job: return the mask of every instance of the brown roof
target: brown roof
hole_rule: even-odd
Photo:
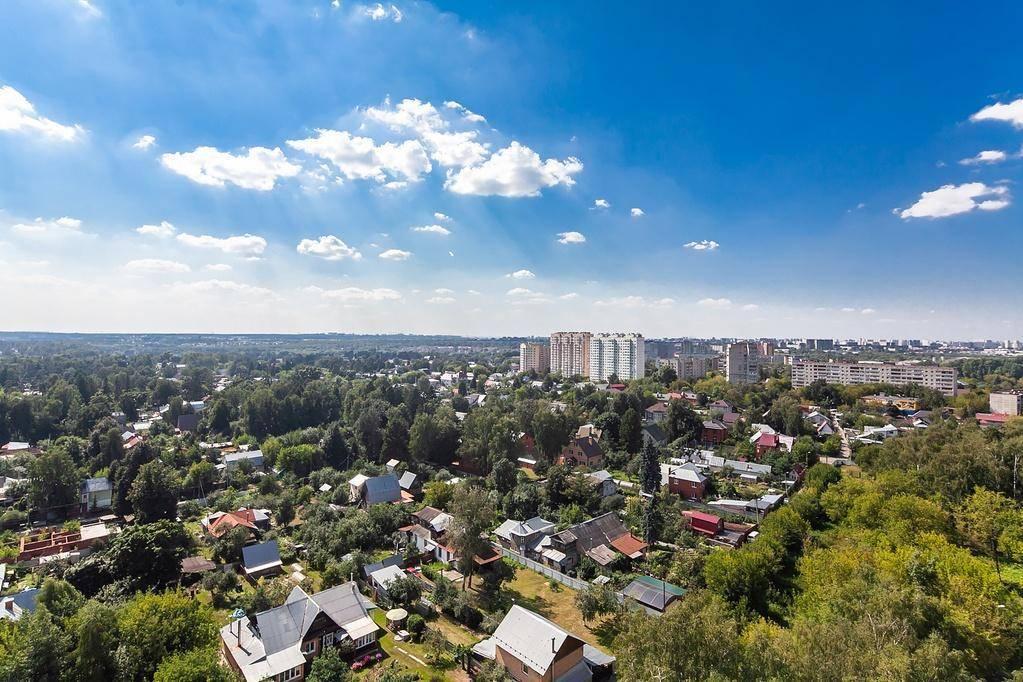
[[[444,513],[443,511],[429,506],[427,506],[411,515],[427,523],[430,523],[440,515]]]
[[[246,509],[235,512],[227,512],[209,525],[209,533],[215,537],[219,537],[236,527],[243,527],[253,530],[257,529],[254,523],[254,511]]]
[[[611,546],[618,551],[630,558],[636,558],[649,546],[630,533],[621,536],[611,541]]]
[[[581,449],[584,455],[588,458],[598,457],[603,455],[603,451],[596,439],[591,436],[587,437],[578,437],[573,439],[573,443]]]
[[[202,556],[194,556],[183,559],[181,563],[181,569],[182,573],[198,573],[210,571],[216,568],[216,564]]]

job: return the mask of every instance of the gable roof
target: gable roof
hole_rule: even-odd
[[[583,645],[582,641],[545,618],[518,605],[513,605],[492,636],[496,644],[541,675],[545,675],[558,654],[566,643]]]
[[[108,478],[104,477],[86,479],[83,484],[83,492],[87,494],[103,492],[112,490],[112,485]]]
[[[245,546],[242,550],[243,560],[242,562],[246,570],[250,571],[281,564],[281,560],[278,545],[276,540],[270,540],[270,541],[254,545]]]
[[[685,589],[655,578],[640,574],[623,591],[624,595],[633,599],[641,604],[652,608],[658,611],[663,611],[668,604],[685,594]]]
[[[416,474],[409,471],[404,472],[399,480],[399,484],[400,488],[407,490],[411,488],[415,483],[417,478]]]
[[[368,616],[365,600],[358,592],[354,582],[348,582],[310,596],[299,587],[295,587],[288,596],[284,605],[256,614],[256,627],[266,655],[270,656],[300,643],[319,614],[323,613],[340,627],[349,631],[347,626],[358,625],[359,629],[363,629],[360,621]]]
[[[217,518],[210,523],[208,529],[209,533],[215,537],[219,537],[236,527],[242,527],[252,530],[256,530],[255,519],[255,515],[252,510],[246,509],[245,510],[233,511],[227,512]]]
[[[367,504],[373,504],[401,501],[401,487],[398,479],[393,473],[385,475],[367,478],[363,484],[363,501]]]
[[[577,543],[577,548],[581,551],[585,551],[602,544],[610,544],[615,539],[629,534],[628,530],[614,512],[607,513],[572,526],[556,534],[552,537],[566,544]]]

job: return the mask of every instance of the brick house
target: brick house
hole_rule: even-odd
[[[716,445],[722,443],[728,437],[728,428],[722,423],[715,420],[711,420],[702,422],[701,439],[702,443],[708,445]]]
[[[563,449],[560,454],[557,463],[572,466],[585,466],[595,469],[601,468],[603,464],[603,451],[596,438],[591,436],[573,438]]]

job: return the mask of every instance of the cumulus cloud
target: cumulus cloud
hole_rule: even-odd
[[[380,3],[372,5],[367,5],[361,9],[363,15],[374,21],[378,21],[389,20],[395,23],[400,23],[403,19],[403,14],[398,7],[392,4],[386,6]]]
[[[431,304],[450,304],[456,302],[456,298],[449,296],[434,296],[426,299],[426,303]]]
[[[339,237],[332,235],[325,235],[314,239],[302,239],[296,247],[297,252],[301,254],[319,257],[331,261],[337,261],[346,259],[359,260],[363,257],[358,250],[349,246]]]
[[[459,132],[426,132],[422,134],[422,139],[430,151],[431,158],[443,167],[462,167],[477,164],[485,158],[489,152],[490,144],[477,142],[478,135],[477,131],[463,131]]]
[[[560,185],[571,186],[575,184],[573,176],[583,171],[583,163],[573,156],[564,160],[550,159],[542,160],[538,153],[514,140],[509,146],[499,150],[479,165],[466,167],[455,172],[449,171],[444,187],[449,191],[459,194],[486,196],[522,197],[540,196],[542,189]]]
[[[692,241],[685,244],[684,248],[696,251],[707,251],[719,249],[719,243],[712,240],[701,240],[699,241]]]
[[[704,298],[697,301],[697,305],[704,307],[716,309],[729,309],[732,305],[732,301],[727,298],[715,298],[707,297],[709,298]]]
[[[511,300],[511,305],[526,305],[546,303],[550,302],[550,298],[546,294],[521,287],[516,287],[507,291],[506,294]]]
[[[959,163],[963,165],[969,165],[992,164],[1001,162],[1009,158],[1005,151],[998,150],[983,150],[973,157],[962,159]]]
[[[872,308],[863,308],[860,312],[861,314],[866,315],[870,315],[875,314],[876,310]]]
[[[398,144],[391,142],[377,145],[372,138],[353,136],[348,132],[324,129],[316,129],[317,137],[295,140],[288,140],[286,145],[330,162],[349,180],[371,179],[382,184],[396,178],[403,178],[408,181],[417,181],[433,168],[423,146],[418,140],[407,140]]]
[[[81,231],[82,220],[65,216],[60,218],[49,220],[38,217],[30,223],[16,223],[11,227],[12,231],[26,236],[47,237],[66,237],[86,234]]]
[[[388,98],[380,107],[370,107],[365,110],[364,116],[367,121],[382,124],[394,132],[414,132],[429,152],[430,157],[440,165],[446,167],[459,167],[476,164],[484,159],[489,152],[489,144],[478,142],[478,131],[474,130],[451,132],[445,130],[450,127],[448,122],[432,103],[416,99],[406,98],[393,107]]]
[[[314,293],[328,299],[340,301],[344,303],[399,301],[402,297],[398,291],[387,288],[378,288],[368,289],[357,287],[349,287],[327,290],[315,286],[306,288],[307,292]]]
[[[521,269],[508,274],[505,277],[519,280],[530,279],[535,279],[535,274],[527,269]]]
[[[155,136],[147,134],[139,137],[131,147],[142,150],[146,150],[153,146],[156,142]]]
[[[434,218],[441,222],[450,222],[453,220],[449,216],[441,212],[434,212]]]
[[[562,244],[578,244],[586,242],[586,237],[581,233],[577,231],[568,231],[566,232],[558,233],[558,242]]]
[[[568,292],[557,297],[561,300],[573,300],[578,298],[579,294],[575,292]]]
[[[410,228],[412,232],[438,234],[436,235],[446,236],[451,234],[450,230],[440,225],[434,224],[430,225],[416,226]]]
[[[594,200],[594,204],[593,208],[598,209],[606,209],[610,208],[610,202],[603,198],[599,198]]]
[[[137,274],[187,273],[192,269],[186,264],[174,261],[161,259],[139,259],[128,261],[124,266],[124,270]]]
[[[230,183],[244,189],[271,191],[279,178],[293,177],[299,174],[301,167],[288,161],[280,148],[251,147],[237,155],[221,151],[214,147],[202,146],[190,152],[165,153],[161,157],[161,162],[166,168],[199,184],[220,187]]]
[[[228,264],[220,263],[215,263],[211,264],[208,264],[203,268],[208,271],[219,272],[224,272],[232,270],[232,266]]]
[[[595,301],[595,305],[603,307],[634,308],[661,308],[673,305],[676,301],[672,298],[668,297],[660,298],[651,298],[634,295],[629,296],[615,297]]]
[[[378,257],[385,260],[396,261],[406,261],[413,255],[411,252],[399,249],[392,248],[384,251],[379,254]]]
[[[980,182],[957,185],[945,185],[935,190],[922,193],[919,200],[910,207],[897,212],[901,218],[940,218],[970,212],[976,209],[988,211],[1000,210],[1010,205],[1011,201],[1008,188],[1001,186],[989,186]]]
[[[167,238],[173,236],[177,231],[174,225],[166,221],[161,221],[159,225],[146,224],[136,228],[136,232],[141,235],[162,238]]]
[[[749,303],[742,306],[742,310],[747,311],[753,311],[758,310],[760,306],[757,304]]]
[[[454,293],[453,289],[441,287],[434,290],[434,294],[445,295],[449,295]]]
[[[259,236],[248,234],[220,238],[207,235],[194,235],[186,233],[177,235],[177,240],[184,245],[198,248],[215,249],[227,254],[251,258],[260,257],[267,246],[266,240]]]
[[[636,207],[630,208],[630,215],[635,218],[641,217],[645,215],[643,209]]]
[[[987,106],[983,108],[971,116],[971,121],[989,121],[1006,122],[1012,125],[1016,128],[1023,128],[1023,98],[1019,98],[1009,103],[998,103]]]
[[[17,90],[10,86],[0,86],[0,131],[25,133],[62,141],[74,141],[84,135],[85,131],[80,125],[64,125],[39,114],[32,103]]]
[[[465,120],[474,123],[483,123],[487,121],[485,117],[470,110],[458,102],[454,101],[445,101],[444,106],[449,109],[456,110],[460,112]]]

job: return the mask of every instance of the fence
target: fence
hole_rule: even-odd
[[[511,559],[517,563],[526,567],[547,577],[557,581],[575,590],[584,590],[590,585],[585,581],[574,578],[535,561],[529,559],[513,551],[500,546],[501,555],[505,557]]]

